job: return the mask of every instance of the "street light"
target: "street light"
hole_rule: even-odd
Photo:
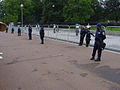
[[[21,9],[21,21],[22,31],[23,29],[23,6],[25,5],[22,4],[20,5]]]
[[[56,5],[52,5],[53,9],[55,6]]]

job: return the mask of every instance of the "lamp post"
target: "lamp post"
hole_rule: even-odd
[[[21,21],[22,31],[23,29],[23,6],[25,5],[22,4],[20,5],[21,9]]]
[[[53,13],[55,13],[55,5],[53,3],[52,8]],[[56,23],[54,17],[56,15],[53,15],[53,19],[54,19],[52,23]]]
[[[5,22],[5,16],[6,14],[4,12],[3,16],[4,14],[3,19],[4,24]]]

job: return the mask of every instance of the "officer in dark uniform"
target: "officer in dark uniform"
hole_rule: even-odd
[[[44,27],[42,25],[41,28],[39,32],[41,41],[41,44],[44,44],[44,33],[45,35],[44,31]]]
[[[8,33],[8,25],[6,28],[6,33]]]
[[[18,30],[18,36],[21,36],[21,30],[19,25]]]
[[[91,35],[94,36],[94,34],[90,32],[90,28],[88,28],[86,34],[86,47],[88,47],[90,43],[91,39]]]
[[[86,34],[86,28],[83,26],[81,26],[80,39],[79,46],[82,46],[83,44],[84,38]]]
[[[14,31],[14,27],[12,27],[12,30],[11,32],[13,35]]]
[[[29,24],[28,31],[29,40],[32,40],[32,28]]]
[[[101,29],[101,24],[97,24],[97,28],[95,36],[95,42],[93,50],[92,57],[90,60],[94,60],[95,59],[96,51],[98,51],[98,56],[96,60],[94,61],[101,61],[101,56],[103,48],[104,50],[105,44],[103,41],[106,39],[105,31]]]

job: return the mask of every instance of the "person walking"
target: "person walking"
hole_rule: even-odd
[[[104,42],[104,41],[106,38],[105,31],[101,29],[103,28],[100,28],[103,26],[101,24],[97,24],[96,27],[97,28],[95,36],[95,41],[93,50],[92,54],[92,58],[89,60],[94,60],[94,58],[96,62],[97,61],[101,61],[101,57],[102,51],[105,47],[106,45]],[[98,54],[97,58],[96,60],[95,58],[96,52],[97,50]]]
[[[32,29],[31,25],[29,25],[28,30],[29,41],[30,40],[32,40]]]
[[[41,42],[41,44],[44,44],[44,33],[45,35],[44,31],[44,27],[42,25],[41,28],[39,31]]]

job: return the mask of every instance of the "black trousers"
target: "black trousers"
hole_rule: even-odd
[[[81,34],[80,37],[80,41],[79,45],[83,45],[83,41],[84,41],[85,34]]]
[[[90,43],[90,39],[86,39],[86,47],[88,47]]]
[[[29,40],[32,40],[32,33],[29,33]]]
[[[13,35],[14,31],[13,29],[11,33],[12,33]]]
[[[8,29],[6,29],[6,33],[8,33]]]
[[[18,32],[18,36],[21,36],[21,32]]]
[[[44,37],[40,37],[41,41],[41,44],[44,44]]]
[[[94,45],[92,56],[94,59],[97,51],[98,53],[98,57],[100,60],[102,52],[102,48],[98,45]]]
[[[56,33],[56,28],[54,28],[53,32]]]

